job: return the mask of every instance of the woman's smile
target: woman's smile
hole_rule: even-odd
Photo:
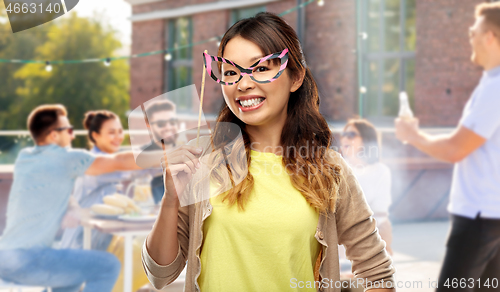
[[[249,96],[244,96],[236,98],[237,105],[239,106],[240,111],[245,112],[256,110],[260,108],[264,103],[266,99],[262,96],[252,95],[247,95]]]

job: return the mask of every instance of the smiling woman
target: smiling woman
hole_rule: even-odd
[[[203,156],[212,154],[210,145],[218,149],[222,146],[243,159],[239,163],[249,165],[247,174],[240,180],[229,164],[215,163],[208,172],[211,183],[200,184],[203,172],[198,170],[199,153],[189,148],[177,150],[191,160],[183,164],[170,164],[165,173],[166,192],[157,221],[143,247],[143,264],[148,277],[155,287],[160,289],[175,280],[188,262],[185,291],[287,291],[294,288],[292,279],[305,283],[315,283],[303,289],[309,291],[338,291],[339,275],[338,243],[346,246],[348,257],[352,259],[355,276],[385,291],[394,286],[392,262],[378,234],[372,214],[350,169],[342,158],[330,148],[332,137],[329,127],[319,111],[319,97],[316,83],[308,68],[296,33],[282,18],[270,13],[260,13],[255,16],[235,23],[222,38],[217,56],[203,54],[207,70],[211,77],[222,86],[224,101],[211,137],[203,139]],[[181,207],[177,196],[168,190],[172,184],[181,189],[208,199],[196,204]],[[234,143],[224,129],[226,123],[237,124],[244,138]],[[227,183],[223,173],[228,173],[233,187],[219,195],[211,196]]]
[[[103,152],[111,154],[117,152],[124,139],[123,127],[122,126],[119,118],[115,113],[105,110],[100,111],[90,111],[86,113],[83,123],[85,129],[88,130],[88,137],[90,146],[95,146]]]

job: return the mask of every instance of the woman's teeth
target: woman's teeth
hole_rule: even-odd
[[[245,107],[252,107],[257,105],[263,102],[264,98],[252,98],[254,99],[245,100],[241,100],[239,101],[242,106]]]

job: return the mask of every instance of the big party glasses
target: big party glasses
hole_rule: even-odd
[[[206,69],[211,78],[222,85],[233,85],[237,83],[242,79],[244,75],[249,75],[252,80],[262,84],[269,83],[277,79],[282,74],[286,67],[288,62],[288,49],[285,48],[283,51],[268,55],[260,59],[248,68],[245,68],[229,60],[224,58],[203,53]]]

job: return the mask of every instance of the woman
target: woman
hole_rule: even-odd
[[[392,241],[392,229],[389,217],[389,208],[391,204],[391,173],[389,168],[384,164],[380,162],[380,144],[375,127],[369,121],[362,119],[352,119],[347,122],[344,128],[341,139],[341,149],[344,157],[351,167],[356,178],[359,182],[366,198],[368,204],[374,213],[373,216],[377,222],[377,227],[382,238],[386,243],[386,249],[392,255],[391,243]]]
[[[112,154],[118,152],[124,139],[123,128],[119,118],[115,113],[105,110],[90,111],[85,114],[83,125],[88,132],[88,143],[91,148],[90,152],[97,154]],[[121,182],[130,180],[134,177],[143,175],[147,175],[147,171],[138,171],[116,172],[98,176],[94,176],[86,175],[77,179],[73,193],[73,198],[78,204],[69,213],[78,212],[79,208],[89,208],[93,205],[103,203],[103,197],[121,191]],[[123,241],[121,237],[114,237],[110,234],[92,230],[92,249],[97,250],[108,251],[114,254],[123,262]],[[81,249],[83,246],[83,227],[79,226],[75,228],[65,228],[61,242],[61,248],[66,248]],[[148,283],[147,280],[139,266],[134,273],[134,278],[133,287],[137,289]],[[122,271],[112,291],[122,291],[123,275]],[[143,242],[139,240],[135,245],[137,250],[134,254],[137,261],[140,257],[140,247]],[[69,214],[65,219],[72,216],[77,218],[77,215]]]
[[[123,129],[120,121],[118,117],[115,113],[104,110],[99,111],[90,111],[85,114],[83,125],[88,132],[88,142],[91,148],[90,152],[97,154],[110,154],[118,152],[120,146],[124,138]],[[117,185],[123,181],[131,178],[131,172],[115,172],[98,176],[86,175],[77,179],[73,193],[73,198],[81,208],[89,208],[94,204],[102,203],[102,198],[107,195],[114,194],[117,190]],[[80,226],[76,228],[69,228],[64,231],[61,243],[61,248],[76,248],[81,249],[83,246],[83,228]],[[92,237],[92,248],[105,251],[108,247],[112,239],[112,235],[103,233],[93,230]]]
[[[282,18],[269,13],[261,13],[254,17],[239,21],[228,30],[221,41],[218,56],[204,55],[209,76],[221,84],[225,102],[217,118],[218,123],[228,122],[240,126],[245,144],[235,143],[229,151],[239,153],[237,148],[242,147],[249,169],[243,180],[228,191],[195,204],[181,207],[177,194],[186,194],[206,198],[212,186],[222,186],[220,172],[227,166],[223,164],[210,168],[210,185],[203,183],[203,164],[199,165],[200,155],[210,155],[211,144],[216,150],[227,141],[223,131],[215,131],[211,138],[200,140],[201,149],[194,148],[195,141],[172,152],[167,156],[168,166],[165,171],[165,193],[158,218],[143,247],[143,264],[148,277],[156,288],[161,288],[175,280],[187,263],[185,291],[285,291],[295,288],[314,290],[319,287],[318,280],[325,291],[340,291],[337,244],[345,244],[358,277],[377,283],[381,288],[393,284],[394,269],[376,230],[375,223],[354,178],[343,160],[330,149],[331,133],[325,120],[319,113],[319,98],[316,84],[306,65],[296,33]],[[180,157],[190,157],[188,162],[178,163]]]

